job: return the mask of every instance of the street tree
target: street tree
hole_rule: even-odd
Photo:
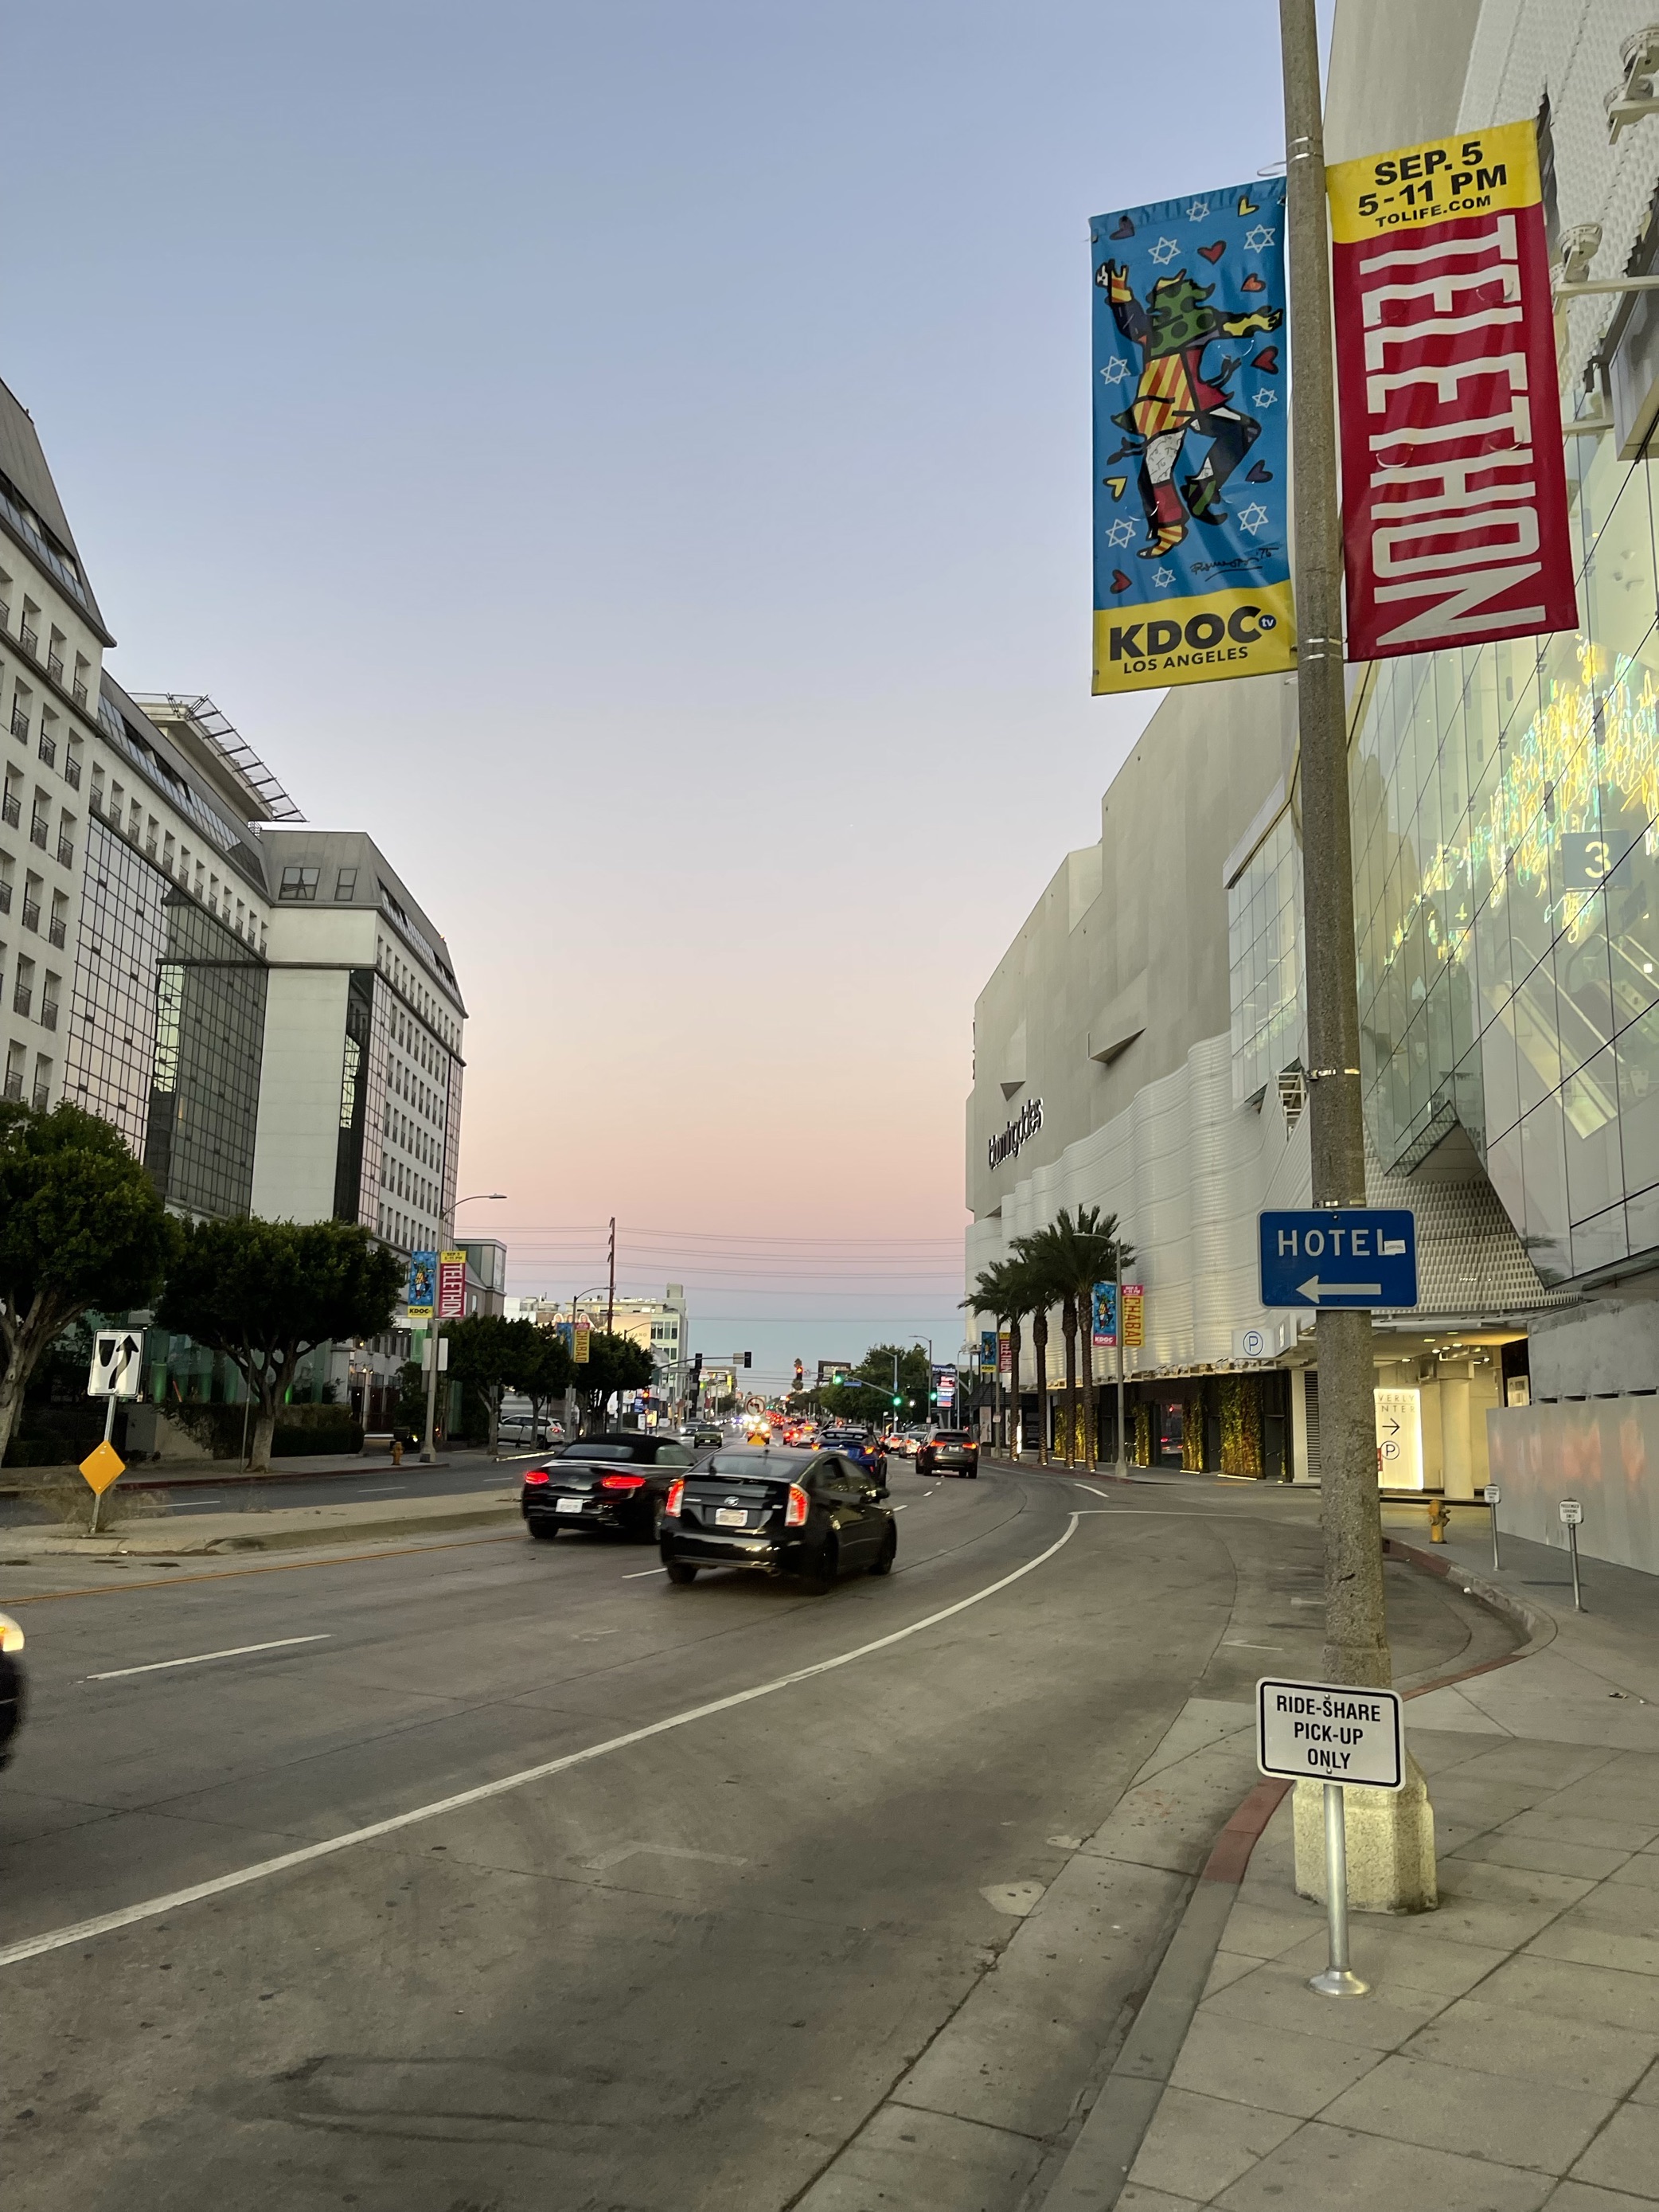
[[[815,1394],[824,1412],[834,1420],[867,1424],[903,1419],[907,1414],[926,1419],[932,1382],[931,1370],[925,1348],[881,1343],[870,1347],[857,1365],[848,1370],[846,1383],[824,1385]],[[897,1359],[898,1388],[894,1391],[894,1360]],[[892,1401],[896,1394],[902,1401],[896,1407]]]
[[[1009,1337],[1013,1431],[1017,1436],[1020,1419],[1020,1360],[1023,1319],[1031,1311],[1036,1295],[1033,1270],[1018,1258],[996,1261],[980,1272],[971,1295],[960,1304],[971,1313],[993,1315],[1000,1328],[1006,1322]],[[1006,1449],[1012,1442],[1006,1419],[1002,1441]]]
[[[1095,1285],[1111,1279],[1116,1269],[1133,1262],[1133,1248],[1119,1238],[1117,1217],[1093,1206],[1079,1206],[1074,1215],[1063,1207],[1052,1224],[1014,1241],[1015,1249],[1036,1271],[1052,1302],[1060,1304],[1066,1339],[1066,1462],[1072,1464],[1079,1447],[1090,1468],[1096,1460],[1096,1413],[1092,1354],[1092,1294]],[[1077,1337],[1080,1328],[1082,1340],[1085,1416],[1080,1425],[1078,1413]]]
[[[533,1422],[538,1422],[552,1401],[563,1397],[574,1379],[574,1364],[568,1346],[557,1331],[526,1323],[535,1340],[514,1380],[516,1387],[531,1401]]]
[[[649,1351],[623,1334],[595,1330],[589,1334],[587,1363],[572,1368],[576,1384],[585,1401],[588,1428],[602,1425],[609,1398],[614,1394],[647,1389],[655,1370]]]
[[[374,1336],[390,1327],[405,1275],[397,1256],[356,1224],[332,1220],[306,1224],[250,1218],[185,1224],[156,1315],[158,1324],[227,1357],[237,1368],[255,1407],[249,1466],[256,1471],[268,1471],[278,1409],[291,1393],[300,1361],[322,1345]]]
[[[161,1205],[154,1184],[112,1126],[67,1103],[43,1115],[15,1103],[0,1103],[0,1460],[11,1439],[32,1372],[61,1334],[89,1310],[112,1315],[149,1305],[161,1283],[173,1248],[174,1226]]]
[[[529,1394],[529,1384],[540,1375],[543,1353],[539,1340],[544,1334],[527,1320],[508,1321],[499,1316],[478,1315],[446,1323],[441,1333],[449,1344],[448,1378],[463,1385],[464,1395],[475,1397],[485,1414],[487,1445],[493,1454],[497,1446],[500,1403],[503,1391],[508,1388]]]

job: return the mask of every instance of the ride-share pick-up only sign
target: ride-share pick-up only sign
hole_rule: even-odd
[[[1274,1777],[1389,1789],[1401,1789],[1404,1783],[1402,1705],[1399,1693],[1391,1690],[1262,1679],[1257,1684],[1257,1753],[1260,1771]]]
[[[1260,1300],[1267,1308],[1412,1308],[1419,1302],[1414,1216],[1410,1210],[1352,1207],[1263,1212],[1259,1218]]]

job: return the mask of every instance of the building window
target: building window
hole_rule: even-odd
[[[279,890],[279,900],[285,902],[314,902],[320,873],[319,867],[289,864],[283,868]]]
[[[1301,1056],[1303,1048],[1301,887],[1300,860],[1291,811],[1286,807],[1228,890],[1231,1051],[1235,1104],[1254,1101]]]
[[[348,902],[355,897],[357,871],[356,866],[340,869],[337,874],[335,896],[337,902]]]

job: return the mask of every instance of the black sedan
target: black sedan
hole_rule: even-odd
[[[702,1568],[740,1568],[776,1576],[798,1576],[811,1594],[826,1595],[841,1575],[860,1571],[889,1574],[896,1553],[896,1524],[884,1479],[840,1452],[767,1451],[724,1451],[671,1486],[659,1538],[660,1554],[671,1583],[690,1584]]]
[[[935,1428],[930,1439],[917,1448],[916,1470],[919,1474],[944,1476],[951,1474],[972,1479],[977,1477],[979,1443],[965,1430]]]
[[[545,1540],[572,1530],[600,1531],[647,1542],[658,1534],[669,1486],[695,1465],[695,1453],[680,1440],[631,1431],[586,1438],[564,1446],[558,1453],[526,1470],[521,1492],[521,1510],[532,1536]]]

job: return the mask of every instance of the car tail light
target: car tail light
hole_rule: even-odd
[[[608,1474],[602,1478],[599,1486],[602,1490],[630,1492],[644,1486],[647,1478],[638,1474]]]
[[[808,1496],[804,1488],[798,1485],[790,1485],[786,1513],[786,1527],[795,1528],[805,1526],[807,1519],[809,1508]]]
[[[526,1485],[547,1485],[550,1479],[549,1471],[545,1468],[526,1469],[522,1479]]]
[[[665,1498],[665,1513],[667,1517],[678,1516],[680,1513],[685,1485],[684,1478],[676,1478],[671,1484]]]

